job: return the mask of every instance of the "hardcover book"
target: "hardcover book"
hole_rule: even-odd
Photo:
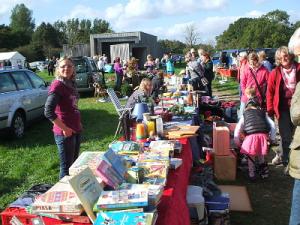
[[[94,224],[95,225],[106,225],[110,224],[117,225],[151,225],[155,223],[156,217],[154,213],[134,212],[126,212],[128,213],[121,212],[115,211],[117,212],[100,212],[97,217],[97,219]]]
[[[93,223],[95,221],[96,217],[94,213],[93,212],[93,207],[94,205],[97,201],[100,195],[103,190],[102,188],[96,179],[90,168],[87,167],[87,168],[83,170],[78,174],[71,178],[69,182],[82,204],[85,211]]]
[[[140,147],[139,143],[131,141],[116,141],[112,143],[111,143],[109,147],[116,153],[121,155],[126,154],[131,155],[129,154],[138,155],[141,150],[141,145]]]
[[[70,184],[69,185],[70,176],[65,176],[51,188],[45,193],[37,197],[32,206],[32,214],[39,213],[50,213],[61,214],[80,215],[83,211],[83,207],[79,199]]]
[[[125,189],[130,190],[147,189],[148,191],[148,199],[149,205],[151,205],[156,206],[158,203],[163,193],[164,188],[163,185],[142,184],[135,184],[127,183],[123,183],[119,188],[120,190]]]
[[[102,160],[96,169],[96,175],[100,177],[103,182],[108,185],[115,189],[123,182],[124,178],[121,178],[119,174],[116,171],[111,164],[109,164],[106,160]]]
[[[71,166],[69,169],[69,175],[72,176],[77,174],[81,171],[87,167],[89,167],[93,172],[95,175],[95,171],[97,167],[97,166],[101,160],[104,153],[105,152],[95,152],[85,151],[87,152],[82,152],[76,160]]]
[[[120,178],[124,178],[126,171],[125,163],[124,160],[111,149],[109,149],[104,153],[104,157],[107,162],[111,164],[111,166],[115,169],[118,174]]]
[[[132,208],[149,206],[148,205],[148,190],[146,189],[140,189],[136,190],[123,190],[107,191],[103,191],[94,207],[94,211],[105,210],[112,210]]]

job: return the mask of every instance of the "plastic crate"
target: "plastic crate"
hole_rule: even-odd
[[[21,208],[7,208],[1,213],[2,225],[11,225],[10,220],[11,222],[12,217],[15,216],[25,225],[34,225],[31,220],[34,218],[40,217],[39,216],[32,214],[27,213],[25,209]],[[43,221],[45,224],[46,225],[66,224],[70,225],[74,224],[75,225],[92,225],[89,223],[78,223],[66,222],[59,220],[51,218],[46,217],[42,217]]]

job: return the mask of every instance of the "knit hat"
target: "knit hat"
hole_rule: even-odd
[[[255,96],[254,98],[250,98],[247,102],[246,104],[246,108],[250,106],[256,107],[260,107],[260,104],[257,98]]]

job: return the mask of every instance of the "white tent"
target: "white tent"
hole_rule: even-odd
[[[24,64],[26,59],[23,55],[18,52],[14,51],[16,52],[0,52],[0,62],[10,61],[11,63],[12,68],[20,68],[18,67],[24,68]]]

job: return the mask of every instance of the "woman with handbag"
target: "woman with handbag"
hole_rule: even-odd
[[[294,61],[294,55],[290,53],[286,46],[281,46],[283,47],[278,48],[275,54],[275,58],[277,66],[270,74],[268,81],[267,94],[267,111],[270,117],[275,116],[278,121],[279,132],[281,139],[281,152],[278,152],[275,157],[272,161],[272,164],[279,164],[283,163],[285,167],[284,173],[286,173],[286,167],[288,164],[288,158],[290,150],[290,146],[293,136],[294,126],[291,120],[290,112],[291,100],[295,90],[297,82],[300,80],[300,65]]]
[[[213,64],[213,63],[208,52],[204,51],[202,51],[200,56],[201,62],[203,62],[204,73],[204,77],[207,79],[208,83],[207,85],[208,93],[209,96],[212,97],[212,80],[214,79]]]
[[[257,54],[255,52],[251,52],[248,56],[248,62],[249,66],[245,68],[244,74],[241,78],[241,91],[242,93],[240,109],[240,115],[242,115],[244,111],[246,103],[247,103],[248,99],[245,93],[246,88],[254,88],[256,91],[256,95],[260,104],[262,108],[266,108],[264,106],[265,95],[267,84],[268,77],[269,73],[267,69],[262,65],[259,63],[259,59]]]
[[[185,59],[187,64],[186,71],[187,71],[186,74],[187,74],[191,77],[190,82],[193,88],[193,91],[198,91],[196,90],[203,91],[207,91],[207,86],[208,82],[206,78],[204,76],[204,70],[202,66],[193,56],[189,51],[185,56]]]

